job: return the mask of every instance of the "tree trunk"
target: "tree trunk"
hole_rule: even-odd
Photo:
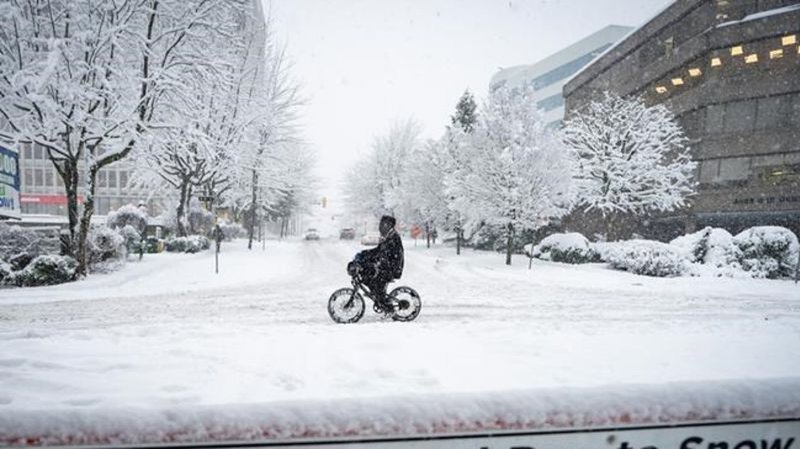
[[[514,229],[513,224],[508,224],[507,246],[506,255],[506,265],[511,265],[512,250],[514,238]]]
[[[248,249],[251,250],[254,237],[254,232],[256,217],[257,192],[258,178],[258,174],[255,169],[252,172],[252,190],[250,214],[249,223],[249,236]]]
[[[184,223],[184,219],[186,211],[186,206],[188,194],[188,179],[184,179],[181,181],[180,192],[180,196],[179,201],[176,212],[177,227],[177,231],[178,237],[185,237],[187,234],[186,229]]]
[[[84,204],[82,217],[80,223],[80,228],[78,236],[77,255],[77,267],[75,273],[75,277],[85,276],[88,272],[88,266],[89,258],[87,244],[91,218],[94,211],[94,201],[96,176],[98,168],[94,167],[90,167],[87,173],[88,178],[87,186],[88,190]]]
[[[75,252],[77,240],[76,238],[79,224],[79,207],[78,194],[79,174],[76,161],[69,160],[65,165],[64,170],[64,175],[61,179],[64,181],[67,205],[69,232],[69,242],[68,255],[75,257],[77,252]]]
[[[460,225],[456,230],[456,241],[457,245],[456,246],[457,251],[457,255],[461,255],[462,237],[462,231],[460,227]]]
[[[426,238],[426,242],[427,248],[430,248],[431,244],[431,238],[430,231],[429,222],[426,221],[425,226]]]

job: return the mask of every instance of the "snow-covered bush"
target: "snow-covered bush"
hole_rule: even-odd
[[[742,270],[739,262],[741,253],[738,247],[734,244],[732,235],[724,229],[707,227],[702,230],[673,239],[670,244],[684,253],[693,265],[693,275],[701,276],[705,275],[735,277],[748,276]]]
[[[26,252],[22,252],[15,255],[8,259],[12,270],[17,271],[24,269],[36,256]]]
[[[203,208],[193,207],[188,213],[186,218],[188,223],[188,230],[190,234],[205,235],[210,235],[211,232],[214,226],[214,217],[211,212]]]
[[[13,257],[22,254],[26,254],[30,256],[30,260],[39,255],[48,254],[58,254],[60,251],[60,244],[58,231],[54,229],[39,230],[35,230],[14,225],[10,225],[0,222],[0,259],[5,260],[10,262]]]
[[[800,249],[797,236],[791,231],[785,228],[776,226],[761,226],[750,228],[736,235],[732,240],[740,252],[740,261],[742,268],[754,277],[772,279],[793,276],[798,260],[798,253]]]
[[[89,258],[89,262],[95,269],[100,268],[103,263],[109,261],[115,261],[124,259],[127,253],[126,246],[126,239],[117,230],[104,226],[99,226],[91,229],[88,240]]]
[[[210,240],[204,236],[198,235],[192,235],[187,237],[180,237],[172,238],[166,241],[166,251],[171,252],[196,253],[210,248]]]
[[[531,256],[538,259],[575,264],[586,263],[599,261],[599,256],[592,248],[587,238],[579,233],[565,233],[567,234],[556,233],[544,238],[539,244],[533,247]]]
[[[120,235],[125,239],[125,244],[128,249],[134,248],[138,248],[141,242],[141,235],[132,225],[127,225],[119,230]]]
[[[689,264],[688,256],[676,247],[661,242],[645,240],[632,240],[610,244],[607,243],[601,246],[602,257],[608,261],[609,265],[613,268],[647,276],[666,277],[680,276],[687,271]]]
[[[229,223],[225,221],[220,221],[219,225],[222,230],[225,240],[228,241],[238,238],[246,237],[246,230],[240,224],[236,223]]]
[[[16,286],[34,286],[55,285],[73,280],[76,266],[76,261],[70,257],[66,256],[52,255],[44,255],[37,257],[23,270],[11,274],[10,279]]]
[[[127,204],[114,211],[110,212],[107,217],[106,223],[109,228],[116,228],[121,229],[127,226],[131,226],[135,230],[141,235],[145,231],[148,220],[145,210],[132,204]]]
[[[2,260],[0,260],[0,285],[5,284],[11,278],[12,272],[12,268],[9,264]]]

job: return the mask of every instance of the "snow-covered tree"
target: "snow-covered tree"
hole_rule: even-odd
[[[590,103],[565,122],[564,137],[567,146],[576,153],[578,164],[577,174],[578,200],[584,211],[598,211],[613,222],[612,217],[624,213],[643,214],[660,211],[670,211],[685,205],[685,199],[695,191],[693,175],[696,165],[691,159],[686,137],[675,117],[664,105],[646,106],[641,98],[622,98],[612,93],[605,93],[601,99]],[[613,235],[617,229],[610,229]]]
[[[536,229],[548,223],[551,219],[563,216],[569,211],[573,200],[572,175],[573,161],[553,130],[546,125],[528,92],[514,93],[502,88],[492,92],[470,134],[464,133],[459,137],[465,141],[461,147],[460,168],[448,181],[448,188],[454,198],[453,207],[470,220],[501,227],[506,233],[506,263],[510,265],[515,234],[525,229]]]
[[[383,214],[403,215],[407,197],[405,190],[404,178],[409,157],[420,145],[421,127],[416,121],[409,119],[392,125],[387,134],[375,137],[369,153],[350,170],[345,186],[346,202],[353,213],[377,217]]]
[[[477,120],[477,105],[472,94],[466,89],[457,103],[455,115],[451,116],[452,125],[456,126],[467,132],[471,132],[474,125]]]
[[[457,143],[461,134],[472,132],[474,125],[477,120],[477,104],[469,90],[466,90],[457,103],[455,115],[451,116],[452,128],[448,128],[443,141],[448,151],[447,156],[444,160],[449,167],[445,168],[446,173],[454,173],[465,168],[460,162],[460,155],[457,154],[459,145]],[[464,233],[462,219],[459,213],[455,210],[453,228],[456,232],[456,254],[460,256]]]
[[[447,174],[448,158],[445,141],[439,140],[429,140],[423,145],[415,147],[408,156],[402,181],[404,200],[404,214],[407,221],[420,223],[425,226],[427,244],[429,248],[431,241],[430,236],[432,231],[440,227],[448,226],[451,213],[448,207],[449,200],[445,187],[444,179]]]

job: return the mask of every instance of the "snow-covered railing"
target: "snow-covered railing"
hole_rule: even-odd
[[[313,401],[222,406],[180,407],[158,410],[133,409],[37,410],[17,411],[11,416],[0,414],[0,445],[71,445],[223,443],[246,442],[250,446],[262,444],[269,446],[293,445],[334,447],[343,442],[363,443],[365,447],[518,447],[534,447],[636,449],[648,446],[679,449],[708,449],[710,441],[726,441],[730,449],[796,449],[800,441],[800,378],[783,379],[673,383],[590,388],[555,389],[469,394]]]

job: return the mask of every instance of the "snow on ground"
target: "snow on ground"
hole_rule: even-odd
[[[360,247],[355,242],[270,241],[247,252],[245,241],[223,245],[219,275],[213,274],[213,253],[149,255],[117,272],[62,286],[0,291],[0,444],[45,436],[50,443],[172,441],[411,433],[760,416],[800,416],[800,287],[792,282],[748,279],[650,278],[610,270],[599,264],[575,266],[537,261],[529,271],[525,257],[516,257],[515,266],[506,267],[500,254],[468,251],[457,257],[452,248],[426,249],[406,241],[406,271],[401,283],[416,287],[423,299],[422,315],[413,323],[385,322],[369,312],[355,325],[335,325],[327,315],[326,300],[332,291],[348,284],[344,265]]]

